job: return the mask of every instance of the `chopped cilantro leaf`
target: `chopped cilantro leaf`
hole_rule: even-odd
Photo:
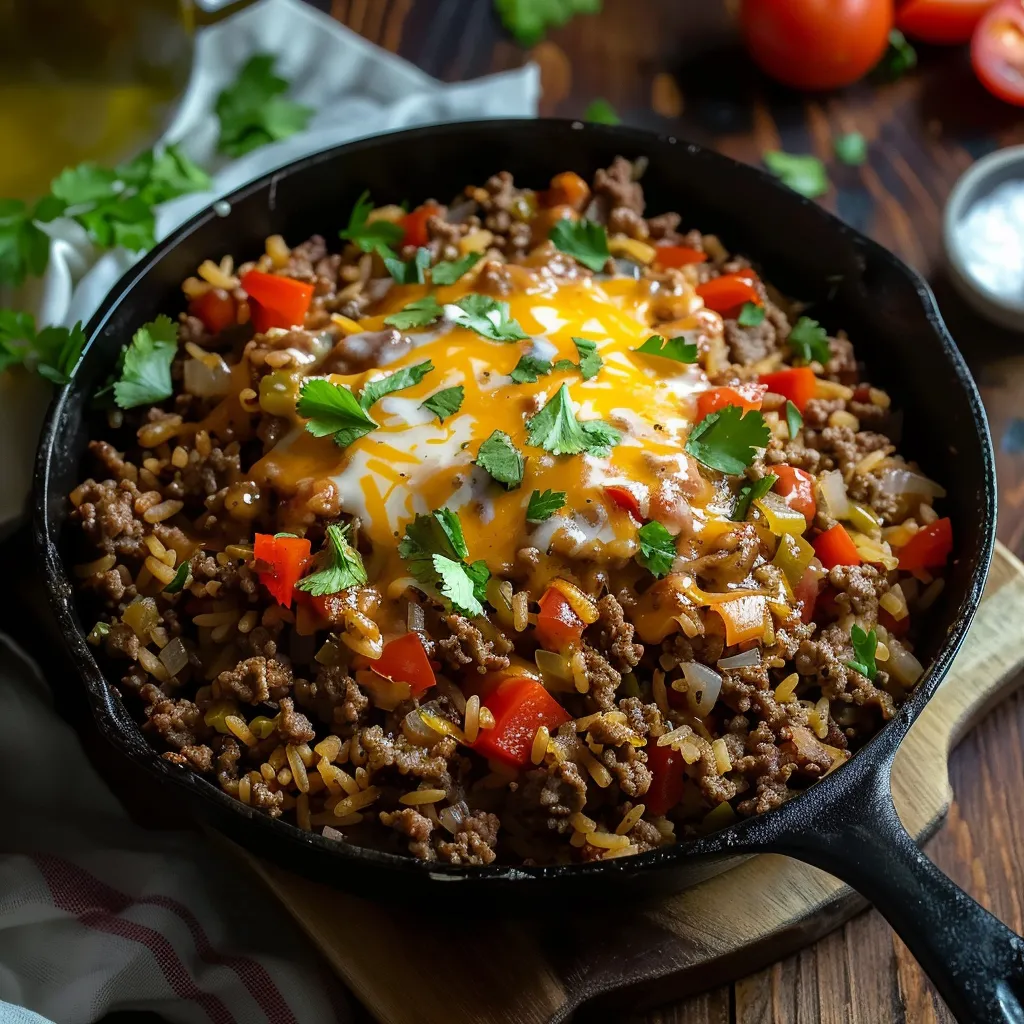
[[[763,306],[749,301],[743,304],[737,322],[739,326],[748,327],[752,327],[760,325],[764,320],[766,314]]]
[[[383,257],[393,257],[393,249],[399,246],[404,236],[404,230],[399,224],[383,219],[378,219],[371,222],[368,218],[374,208],[368,189],[360,195],[350,215],[348,226],[339,232],[341,238],[351,242],[364,252],[378,252]]]
[[[459,280],[484,256],[480,252],[470,252],[456,260],[440,262],[431,269],[431,282],[435,285],[448,285],[453,284]]]
[[[621,123],[621,119],[612,105],[606,100],[602,98],[597,98],[588,105],[583,115],[583,120],[587,122],[617,125]]]
[[[778,478],[776,474],[768,474],[754,482],[748,482],[741,487],[738,493],[731,516],[732,521],[741,522],[745,520],[752,503],[762,498],[770,492]]]
[[[426,361],[406,367],[378,379],[371,381],[364,386],[360,395],[359,404],[363,409],[368,411],[378,400],[391,393],[411,387],[418,383],[435,368],[430,360]]]
[[[579,361],[578,367],[584,381],[589,380],[596,376],[603,364],[601,357],[597,351],[596,342],[572,336],[572,340],[577,350]]]
[[[696,362],[698,355],[698,346],[694,343],[687,342],[685,337],[665,338],[658,335],[651,335],[634,351],[642,354],[653,355],[688,364]]]
[[[534,383],[542,376],[552,372],[552,362],[529,355],[525,355],[520,358],[510,374],[512,380],[518,383]]]
[[[567,385],[563,384],[556,393],[538,413],[526,422],[529,444],[541,447],[555,455],[574,455],[583,452],[598,457],[607,457],[611,447],[617,445],[621,439],[620,431],[600,420],[578,421],[572,409]]]
[[[889,33],[887,50],[874,70],[871,76],[891,81],[901,77],[906,73],[916,67],[918,60],[917,52],[900,30],[893,28]]]
[[[22,365],[30,351],[36,334],[34,317],[29,313],[8,309],[0,309],[0,373],[13,366]]]
[[[559,250],[571,256],[594,272],[601,272],[610,257],[606,232],[603,226],[595,222],[584,219],[577,221],[562,218],[554,224],[549,233],[549,238]]]
[[[791,400],[787,400],[785,408],[786,421],[790,439],[795,439],[803,425],[803,417],[799,410]]]
[[[40,275],[45,271],[48,261],[50,238],[34,223],[38,218],[35,210],[30,210],[22,200],[10,199],[0,199],[0,284],[20,285],[27,275]]]
[[[601,0],[494,0],[494,6],[505,27],[522,47],[533,47],[542,40],[548,28],[559,28],[579,13],[585,14],[598,13],[601,8]]]
[[[119,380],[113,386],[114,397],[117,404],[122,410],[159,402],[171,396],[173,391],[170,368],[178,348],[178,327],[166,315],[160,315],[155,320],[140,327],[134,334],[131,342],[124,351]]]
[[[764,163],[772,173],[785,185],[807,198],[817,198],[826,194],[829,188],[829,182],[825,167],[821,160],[812,155],[791,154],[780,151],[769,151],[763,154]]]
[[[851,132],[836,138],[834,145],[836,156],[842,163],[852,166],[864,165],[867,158],[867,144],[863,135],[859,132]]]
[[[36,333],[34,319],[31,314],[10,310],[0,310],[0,372],[14,365],[24,365],[46,379],[59,385],[66,384],[83,351],[86,339],[80,322],[69,329],[62,327],[48,327]]]
[[[675,537],[660,522],[650,521],[639,529],[637,535],[639,550],[636,556],[637,563],[659,578],[670,572],[676,555]]]
[[[188,584],[191,579],[191,564],[189,560],[184,560],[178,567],[172,579],[163,589],[163,593],[174,594],[179,592]]]
[[[238,157],[266,144],[286,138],[304,129],[313,113],[313,109],[283,98],[291,83],[274,73],[275,56],[267,53],[259,53],[252,56],[241,69],[236,80],[217,96],[215,110],[220,123],[218,151],[232,157]]]
[[[429,266],[431,257],[428,249],[422,247],[417,249],[415,254],[410,260],[405,261],[393,256],[383,256],[384,265],[395,282],[399,284],[421,284],[425,282],[424,271]]]
[[[521,486],[524,470],[524,459],[507,434],[496,429],[481,445],[475,463],[482,468],[496,481],[504,486],[506,490],[512,490]]]
[[[801,316],[793,327],[787,341],[794,355],[806,363],[816,361],[823,365],[827,364],[831,358],[831,353],[827,333],[817,321],[805,316]]]
[[[402,330],[406,330],[427,326],[437,320],[443,315],[444,311],[433,295],[427,295],[408,304],[401,310],[385,318],[384,323]]]
[[[434,413],[442,424],[446,418],[458,412],[464,399],[464,388],[461,384],[437,392],[424,400],[421,404],[421,408],[425,408]]]
[[[861,626],[854,624],[851,630],[851,640],[855,660],[848,661],[846,665],[871,680],[875,679],[878,672],[875,657],[877,646],[877,636],[875,628],[866,633]]]
[[[305,429],[315,437],[332,436],[338,446],[344,448],[374,429],[377,425],[360,404],[349,389],[323,379],[315,378],[303,382],[296,408],[297,413],[308,420]]]
[[[536,489],[530,497],[526,513],[527,523],[536,524],[547,520],[557,511],[564,506],[567,497],[566,492],[546,490],[542,492]]]
[[[338,593],[351,587],[364,585],[368,578],[360,553],[346,541],[350,526],[333,524],[327,527],[325,546],[318,556],[318,569],[297,583],[297,589],[307,592],[316,597]]]
[[[91,162],[86,162],[74,167],[65,168],[51,183],[51,193],[69,207],[114,198],[121,189],[118,180],[118,174],[112,169],[101,167]]]
[[[739,475],[753,462],[756,449],[766,447],[770,441],[771,433],[761,413],[757,411],[748,411],[744,416],[741,407],[728,405],[702,419],[693,429],[684,448],[706,467],[731,475]]]
[[[456,325],[472,330],[486,338],[501,342],[524,340],[528,338],[517,321],[510,316],[509,304],[478,293],[470,293],[454,304],[444,307],[445,315]]]

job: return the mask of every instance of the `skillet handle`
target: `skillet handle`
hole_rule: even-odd
[[[889,775],[887,763],[852,794],[842,810],[827,809],[812,825],[774,838],[772,849],[811,864],[837,876],[871,901],[905,942],[961,1024],[1024,1024],[1024,941],[946,877],[917,846],[900,821],[889,790]]]

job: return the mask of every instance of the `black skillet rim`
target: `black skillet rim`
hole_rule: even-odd
[[[314,153],[276,169],[216,200],[234,203],[307,166],[376,145],[382,139],[400,136],[412,143],[425,136],[493,131],[497,123],[519,126],[527,122],[621,139],[624,146],[638,148],[653,141],[683,147],[688,157],[725,165],[768,179],[785,202],[813,207],[814,215],[911,282],[923,314],[968,401],[982,448],[985,506],[981,511],[981,550],[972,581],[949,628],[945,642],[909,700],[848,763],[779,808],[735,823],[698,840],[677,843],[631,857],[583,864],[536,866],[501,865],[462,867],[425,862],[414,858],[335,842],[260,813],[234,799],[197,774],[169,764],[138,734],[133,745],[117,724],[113,704],[121,699],[98,667],[78,618],[71,584],[51,534],[49,480],[54,448],[60,444],[59,427],[70,390],[64,387],[53,397],[41,435],[34,473],[34,539],[47,580],[50,604],[66,647],[91,698],[93,713],[101,732],[140,768],[205,803],[210,813],[231,814],[247,820],[253,836],[304,843],[337,862],[338,867],[363,865],[403,875],[446,881],[500,882],[652,874],[687,860],[728,856],[752,851],[781,834],[812,823],[819,809],[852,792],[863,774],[851,766],[888,765],[904,736],[939,686],[964,639],[983,592],[995,544],[996,494],[994,454],[986,415],[974,381],[941,316],[930,287],[918,273],[889,251],[812,201],[797,194],[761,170],[672,135],[616,126],[587,124],[561,119],[510,118],[497,121],[456,122],[373,136]],[[86,351],[116,308],[130,299],[135,286],[165,254],[217,216],[212,204],[179,227],[122,276],[88,324]]]

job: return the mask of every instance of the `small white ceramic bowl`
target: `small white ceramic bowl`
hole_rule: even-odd
[[[1024,146],[1015,146],[992,153],[973,164],[961,177],[950,194],[944,213],[944,243],[952,280],[965,299],[980,313],[990,320],[1012,330],[1024,331],[1024,298],[1012,298],[996,293],[980,281],[970,272],[965,255],[963,236],[965,220],[972,208],[1000,186],[1009,181],[1020,181],[1024,188]]]

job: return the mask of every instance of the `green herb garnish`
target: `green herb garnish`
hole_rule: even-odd
[[[81,355],[86,339],[80,322],[69,329],[62,327],[48,327],[36,333],[34,319],[31,314],[9,310],[0,310],[0,372],[16,365],[22,365],[58,385],[66,384]]]
[[[780,151],[769,151],[763,154],[764,163],[772,173],[791,189],[808,198],[817,198],[826,194],[829,188],[829,181],[824,164],[816,156],[791,154]]]
[[[542,376],[552,372],[552,362],[529,355],[525,355],[520,358],[510,374],[512,380],[518,383],[535,383]]]
[[[297,582],[296,588],[317,597],[338,593],[351,587],[364,585],[368,578],[360,553],[347,542],[350,525],[331,524],[326,528],[326,544],[318,556],[319,569]]]
[[[164,593],[173,594],[180,592],[189,582],[191,578],[191,565],[190,561],[186,560],[179,565],[172,580],[163,588]]]
[[[762,414],[757,411],[749,411],[744,415],[740,406],[728,405],[702,419],[693,429],[685,445],[685,450],[707,467],[731,475],[739,475],[753,462],[757,449],[767,447],[771,434]]]
[[[601,9],[601,0],[494,0],[494,6],[505,27],[522,47],[532,47],[541,41],[548,29],[561,27],[575,15],[598,13]]]
[[[496,429],[481,445],[475,462],[507,490],[513,490],[521,485],[525,465],[523,457],[507,434]]]
[[[744,484],[739,490],[730,518],[734,521],[741,522],[745,520],[752,503],[762,498],[770,492],[778,478],[776,474],[768,474],[758,480]]]
[[[536,524],[547,520],[557,511],[564,506],[567,497],[566,492],[547,490],[543,492],[535,490],[530,497],[526,513],[527,523]]]
[[[866,633],[859,625],[853,624],[851,631],[851,641],[854,653],[854,660],[846,662],[846,666],[863,675],[870,680],[874,680],[878,672],[875,657],[877,646],[877,634],[875,628]]]
[[[415,254],[409,261],[404,261],[394,256],[382,256],[384,265],[395,282],[399,284],[421,284],[425,282],[424,270],[429,266],[431,257],[428,249],[422,247],[417,249]]]
[[[650,521],[639,529],[637,535],[639,550],[636,556],[636,561],[655,576],[659,578],[670,572],[676,555],[675,537],[660,522]]]
[[[364,252],[377,252],[384,258],[394,258],[393,250],[400,245],[404,235],[404,230],[401,225],[382,218],[370,222],[368,218],[374,207],[367,189],[358,198],[350,215],[347,227],[339,232],[341,238],[351,242]]]
[[[764,307],[760,305],[749,301],[744,303],[737,319],[738,326],[749,327],[754,327],[759,325],[764,321],[766,313]]]
[[[130,344],[124,349],[119,378],[113,385],[115,404],[124,409],[160,402],[172,395],[173,391],[170,368],[178,349],[178,329],[168,316],[160,315],[155,320],[140,327],[135,333]]]
[[[687,342],[685,337],[664,338],[658,335],[652,335],[633,351],[647,355],[653,355],[683,363],[690,364],[696,362],[698,355],[698,346],[694,343]]]
[[[588,105],[583,115],[583,120],[592,123],[599,123],[611,125],[617,125],[622,122],[613,105],[603,98],[597,98]]]
[[[888,43],[888,49],[872,73],[873,76],[890,81],[896,80],[917,66],[918,60],[916,51],[900,30],[894,28],[889,32]]]
[[[434,413],[442,424],[446,418],[458,412],[464,399],[464,388],[461,384],[437,392],[424,400],[421,404],[421,408],[425,408]]]
[[[791,400],[787,400],[785,408],[786,421],[790,439],[795,439],[803,425],[803,417],[799,410]]]
[[[796,357],[806,363],[815,361],[823,365],[827,364],[831,358],[831,352],[827,332],[817,321],[805,316],[801,316],[791,330],[787,342]]]
[[[559,360],[554,366],[554,370],[578,369],[584,381],[589,380],[596,376],[603,364],[601,357],[598,353],[596,342],[573,336],[572,340],[576,348],[579,358],[579,364],[574,364],[568,360]]]
[[[488,339],[501,342],[524,340],[528,338],[517,321],[511,317],[509,304],[478,293],[469,293],[452,306],[446,307],[446,314],[454,324],[471,330]]]
[[[35,223],[41,219],[38,214],[38,206],[30,209],[22,200],[10,199],[0,199],[0,284],[20,285],[28,275],[39,276],[45,271],[48,261],[50,239]]]
[[[601,272],[610,257],[606,231],[603,226],[595,222],[584,219],[573,221],[569,219],[561,219],[554,224],[549,233],[549,238],[559,250],[566,253],[594,272]]]
[[[529,443],[557,455],[575,455],[583,452],[598,457],[606,457],[621,438],[620,431],[600,420],[578,421],[573,411],[567,385],[563,384],[542,410],[526,422]]]
[[[430,360],[406,367],[380,378],[368,382],[362,389],[359,400],[359,405],[367,412],[373,404],[388,394],[411,387],[417,384],[429,373],[434,369],[433,365]]]
[[[385,318],[384,323],[400,330],[407,330],[427,326],[440,318],[444,312],[434,296],[430,294],[407,304],[403,309]]]
[[[463,277],[484,255],[478,252],[471,252],[453,261],[443,261],[436,264],[430,271],[431,280],[434,285],[449,285],[453,284]]]
[[[332,436],[335,443],[343,449],[376,428],[377,424],[367,413],[348,388],[322,379],[307,379],[301,387],[296,408],[297,413],[308,420],[305,430],[316,437]]]
[[[867,144],[863,135],[859,132],[851,132],[836,138],[834,145],[836,156],[842,163],[852,166],[863,165],[867,159]]]

